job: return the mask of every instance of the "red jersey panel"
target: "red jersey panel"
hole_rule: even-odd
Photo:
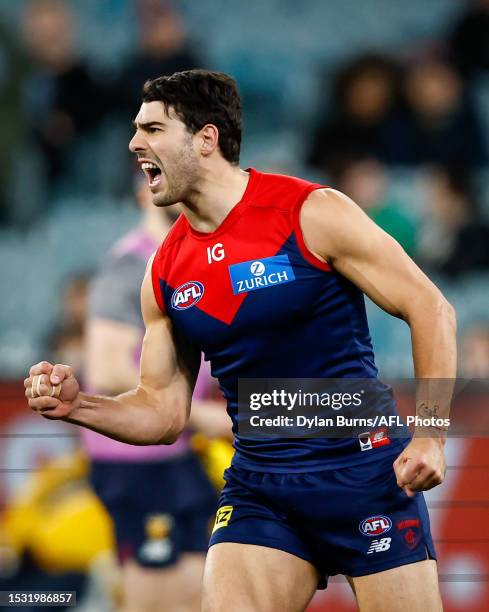
[[[250,469],[268,471],[301,471],[339,467],[369,460],[356,439],[298,439],[250,440],[238,435],[238,380],[246,378],[375,378],[377,374],[366,318],[363,295],[355,286],[309,252],[305,246],[299,222],[300,208],[310,193],[322,186],[296,178],[258,172],[251,168],[249,181],[243,197],[214,232],[204,233],[194,230],[182,214],[155,257],[152,270],[153,285],[157,302],[170,318],[175,329],[203,352],[228,402],[228,411],[234,423],[236,453],[234,463]],[[371,452],[397,452],[392,445]]]

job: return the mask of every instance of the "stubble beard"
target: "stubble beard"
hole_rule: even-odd
[[[164,191],[153,194],[153,205],[160,207],[167,207],[186,200],[187,196],[190,192],[198,179],[199,169],[198,159],[193,148],[191,135],[189,135],[178,155],[173,159],[165,161],[163,174],[166,185]]]

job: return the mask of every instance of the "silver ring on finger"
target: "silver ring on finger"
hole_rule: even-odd
[[[36,389],[36,393],[39,398],[41,396],[41,392],[40,388],[42,383],[42,379],[43,375],[39,375],[37,380]]]
[[[54,397],[59,398],[61,390],[61,383],[59,383],[57,384],[52,386],[51,393],[50,392],[51,397]]]
[[[31,398],[35,398],[38,396],[36,392],[37,382],[39,377],[40,376],[37,375],[33,376],[31,386],[30,393],[31,391]]]

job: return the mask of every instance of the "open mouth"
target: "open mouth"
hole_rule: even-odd
[[[151,188],[156,186],[160,182],[162,173],[160,168],[155,164],[151,162],[142,162],[141,167],[148,179],[149,187]]]

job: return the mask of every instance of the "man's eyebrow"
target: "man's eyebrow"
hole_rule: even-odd
[[[158,126],[165,127],[165,124],[161,122],[157,121],[151,121],[147,122],[139,123],[135,120],[132,120],[132,125],[134,129],[143,129],[141,130],[147,131],[150,127],[154,126]]]

